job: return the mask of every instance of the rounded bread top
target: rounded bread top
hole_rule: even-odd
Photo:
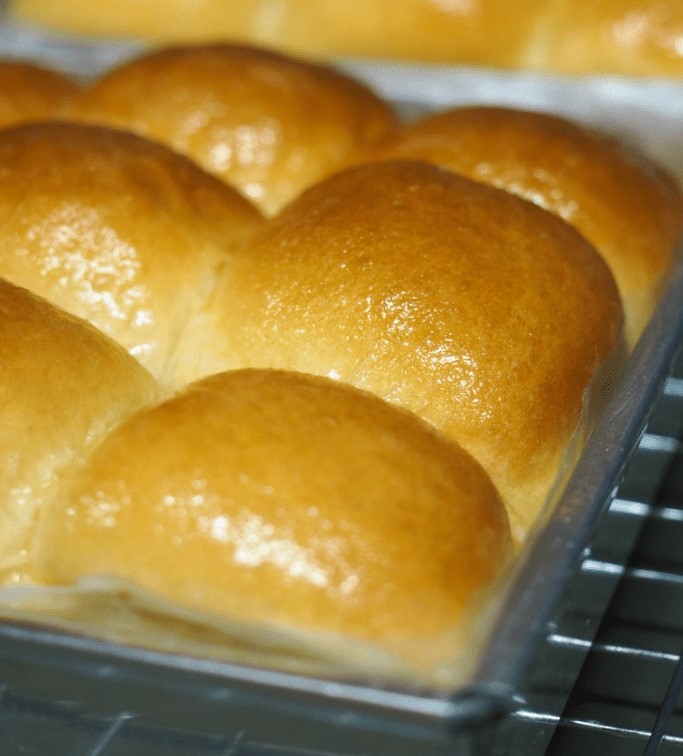
[[[57,71],[20,60],[0,60],[0,127],[3,128],[23,122],[54,118],[64,115],[80,88],[76,81]]]
[[[222,44],[154,50],[107,73],[79,98],[72,114],[75,118],[126,128],[168,145],[186,155],[239,190],[267,214],[273,214],[307,186],[333,170],[393,128],[396,122],[390,107],[365,86],[332,69],[252,47]]]
[[[584,395],[598,366],[606,361],[621,339],[622,308],[613,278],[597,252],[569,224],[524,200],[423,162],[365,164],[338,174],[312,188],[265,226],[224,269],[215,291],[204,310],[188,328],[174,358],[177,383],[224,369],[253,366],[301,370],[349,382],[420,414],[464,446],[486,468],[508,504],[523,510],[511,513],[513,524],[521,533],[533,519],[555,475],[564,450],[579,421]]]
[[[352,387],[318,377],[281,371],[245,370],[212,375],[161,403],[139,412],[112,431],[77,472],[44,521],[37,541],[44,580],[61,584],[91,575],[108,575],[130,580],[186,607],[244,621],[282,623],[291,627],[347,634],[413,659],[430,653],[423,643],[457,630],[510,556],[510,536],[505,510],[489,478],[467,453],[412,415]]]
[[[322,59],[339,57],[411,60],[551,71],[573,74],[619,74],[625,76],[682,78],[683,74],[683,7],[679,0],[595,0],[586,3],[569,0],[520,0],[514,3],[502,3],[498,0],[404,0],[392,3],[380,0],[352,3],[347,0],[278,0],[275,4],[257,0],[111,0],[89,5],[78,0],[64,0],[57,6],[53,0],[11,0],[10,7],[20,18],[76,34],[132,37],[158,41],[193,42],[220,39],[237,39]]]
[[[674,179],[634,148],[625,146],[615,139],[554,115],[499,107],[476,106],[457,108],[431,115],[396,132],[369,154],[368,159],[401,160],[424,160],[518,195],[559,216],[579,230],[605,258],[617,281],[625,307],[625,330],[628,343],[633,346],[654,311],[662,285],[673,263],[676,243],[683,229],[683,194]]]
[[[93,126],[54,122],[24,125],[0,131],[0,222],[3,232],[0,242],[0,274],[85,319],[115,338],[160,379],[186,319],[201,305],[214,284],[221,263],[261,222],[260,213],[236,192],[183,157],[133,134]]]
[[[1,510],[0,527],[0,573],[3,581],[23,579],[25,571],[31,572],[28,540],[42,509],[54,495],[69,467],[82,459],[89,447],[124,417],[158,397],[157,384],[146,370],[120,346],[86,322],[74,317],[27,291],[0,279],[0,447],[4,461],[0,469]]]
[[[593,73],[610,73],[628,77],[645,77],[657,79],[683,79],[683,4],[678,0],[594,0],[590,2],[576,2],[565,0],[548,5],[547,27],[538,31],[532,36],[525,55],[520,61],[520,65],[559,71],[571,75]]]

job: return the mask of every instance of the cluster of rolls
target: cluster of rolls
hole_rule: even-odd
[[[192,611],[262,626],[291,628],[369,643],[410,665],[433,662],[462,638],[510,559],[539,518],[589,428],[588,398],[601,398],[655,308],[683,223],[682,192],[665,172],[611,139],[552,116],[494,108],[457,108],[405,126],[367,87],[325,67],[249,47],[216,45],[156,50],[83,86],[23,63],[4,63],[0,79],[0,440],[6,462],[0,473],[0,569],[10,589],[69,587],[94,576],[109,576]]]
[[[10,9],[16,18],[63,32],[110,37],[130,37],[169,43],[211,41],[226,38],[264,45],[280,50],[313,57],[345,56],[430,61],[584,74],[606,73],[653,77],[683,78],[683,6],[679,0],[523,0],[511,4],[493,0],[404,0],[392,4],[381,0],[365,0],[362,4],[340,0],[106,0],[94,4],[73,0],[10,0]]]

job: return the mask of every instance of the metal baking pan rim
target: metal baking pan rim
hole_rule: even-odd
[[[508,684],[512,693],[519,680],[539,634],[548,620],[573,567],[580,559],[597,519],[612,499],[624,469],[644,429],[650,412],[683,342],[683,237],[680,237],[674,258],[675,262],[666,288],[655,312],[627,362],[594,430],[589,438],[549,520],[528,545],[514,582],[510,585],[499,613],[500,621],[495,625],[472,684],[487,690]]]
[[[102,667],[124,663],[133,677],[148,676],[151,671],[180,674],[245,688],[257,688],[261,693],[298,694],[334,705],[357,706],[379,714],[400,715],[429,721],[433,726],[446,727],[465,723],[469,725],[490,720],[510,710],[514,704],[508,692],[491,686],[466,685],[455,693],[397,686],[391,687],[378,682],[334,680],[201,657],[196,657],[132,646],[17,621],[2,619],[0,623],[0,642],[23,645],[31,650],[23,655],[17,646],[13,650],[13,660],[35,661],[39,650],[41,662],[52,668],[74,670],[75,663],[81,668],[88,670],[95,664]]]

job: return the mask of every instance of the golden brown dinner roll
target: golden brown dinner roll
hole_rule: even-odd
[[[393,653],[430,654],[424,643],[456,628],[510,556],[510,536],[505,510],[489,478],[470,456],[414,416],[349,386],[315,376],[268,370],[243,370],[211,376],[158,405],[140,411],[109,434],[78,471],[43,520],[36,547],[47,583],[66,584],[85,576],[104,575],[126,579],[185,606],[233,618],[345,634],[382,645]]]
[[[584,393],[597,367],[606,360],[619,341],[623,313],[612,275],[596,251],[570,225],[525,200],[424,163],[372,163],[342,172],[308,190],[273,220],[227,265],[205,310],[188,326],[176,355],[176,382],[240,366],[279,367],[330,376],[366,389],[429,420],[469,451],[491,476],[509,507],[514,536],[521,538],[535,518],[554,479],[581,414]]]
[[[27,291],[0,279],[0,444],[3,461],[0,474],[0,583],[30,578],[31,566],[27,562],[26,548],[39,513],[56,491],[69,465],[82,458],[86,450],[117,422],[157,396],[156,382],[124,349],[87,323],[64,312]]]
[[[554,6],[549,19],[549,33],[533,35],[523,66],[528,59],[529,67],[546,68],[571,74],[584,74],[589,72],[612,73],[629,76],[683,78],[683,3],[678,0],[564,0],[547,5]]]
[[[165,144],[182,153],[238,189],[270,215],[306,187],[364,149],[394,126],[396,119],[388,106],[363,85],[333,70],[253,48],[228,45],[163,49],[122,65],[103,77],[80,99],[73,113],[76,118],[127,128]]]
[[[558,215],[578,229],[604,257],[615,276],[624,303],[626,339],[632,347],[654,311],[662,286],[672,265],[677,240],[683,230],[683,195],[675,180],[641,154],[611,138],[557,116],[498,107],[460,107],[434,114],[407,126],[371,154],[376,159],[412,159],[429,161],[480,181],[514,193]]]
[[[72,0],[64,0],[59,10],[48,0],[15,0],[10,6],[16,17],[69,32],[143,38],[156,41],[195,42],[235,39],[316,57],[344,55],[432,60],[463,60],[505,65],[517,57],[529,34],[543,0],[526,0],[514,6],[490,0],[470,0],[461,3],[438,0],[403,0],[394,4],[381,0],[368,0],[361,4],[344,0],[190,0],[173,0],[171,11],[167,0],[162,6],[149,0],[125,0],[119,3],[103,2],[95,6]]]
[[[536,69],[574,73],[615,73],[624,75],[683,77],[683,4],[677,0],[521,0],[512,4],[495,0],[404,0],[400,2],[331,0],[106,0],[95,4],[72,0],[13,0],[9,6],[16,17],[72,33],[140,37],[155,41],[213,41],[219,39],[238,39],[300,54],[328,59],[340,55]]]
[[[0,128],[23,122],[58,117],[64,113],[79,89],[75,81],[56,71],[19,60],[0,60]]]
[[[0,131],[0,275],[33,291],[73,313],[88,320],[120,342],[158,377],[163,377],[169,353],[174,348],[185,320],[197,309],[214,285],[217,269],[232,248],[241,243],[261,220],[260,213],[236,192],[176,153],[131,134],[102,128],[54,122],[25,125]]]

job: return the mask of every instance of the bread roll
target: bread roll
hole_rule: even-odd
[[[675,244],[683,230],[683,194],[674,179],[635,150],[611,138],[557,116],[497,107],[463,107],[437,113],[407,126],[386,140],[371,156],[376,159],[412,159],[429,161],[477,180],[514,193],[556,214],[577,228],[605,258],[615,277],[624,303],[626,341],[633,346],[654,311],[663,285],[674,261]]]
[[[613,277],[596,251],[568,224],[527,201],[422,162],[359,165],[311,188],[263,228],[224,270],[208,305],[186,331],[175,358],[177,383],[224,369],[247,366],[293,369],[336,378],[370,391],[429,420],[470,452],[490,475],[508,505],[514,536],[521,540],[539,512],[579,421],[585,392],[597,367],[615,350],[621,334],[622,310]]]
[[[66,111],[79,88],[75,81],[60,73],[24,61],[0,60],[0,128],[28,121],[58,117]]]
[[[131,134],[95,127],[61,123],[19,125],[0,132],[0,275],[29,289],[92,323],[122,344],[160,379],[186,319],[197,309],[214,285],[218,266],[261,220],[260,213],[236,192],[177,154]]]
[[[118,345],[84,321],[71,316],[27,291],[0,279],[0,444],[4,461],[0,468],[0,582],[28,580],[33,573],[26,551],[37,518],[61,484],[65,472],[119,420],[158,397],[156,383],[148,373]]]
[[[126,0],[85,3],[75,0],[12,0],[10,7],[16,17],[72,33],[146,38],[152,41],[213,41],[219,39],[237,39],[318,58],[345,56],[430,61],[578,73],[613,73],[632,76],[683,77],[683,4],[677,0],[522,0],[513,4],[492,0],[403,0],[391,3],[381,0],[366,0],[362,3],[345,0],[172,0]]]
[[[618,74],[628,76],[683,79],[683,4],[678,0],[564,0],[554,5],[549,25],[549,33],[544,36],[536,33],[521,64],[538,69],[545,68],[571,74],[585,74],[591,72]]]
[[[396,122],[389,106],[362,85],[333,70],[253,48],[226,45],[163,49],[131,61],[108,73],[83,95],[72,114],[76,118],[126,128],[165,144],[186,155],[239,190],[268,214],[273,214],[300,191],[358,153],[393,127]]]
[[[318,377],[277,371],[247,370],[211,376],[160,404],[140,411],[107,436],[76,474],[42,522],[36,548],[46,583],[67,584],[85,576],[108,575],[128,580],[190,608],[242,620],[339,633],[380,645],[397,655],[429,654],[424,644],[457,627],[498,574],[511,552],[506,512],[490,480],[474,460],[414,416],[345,385]]]

